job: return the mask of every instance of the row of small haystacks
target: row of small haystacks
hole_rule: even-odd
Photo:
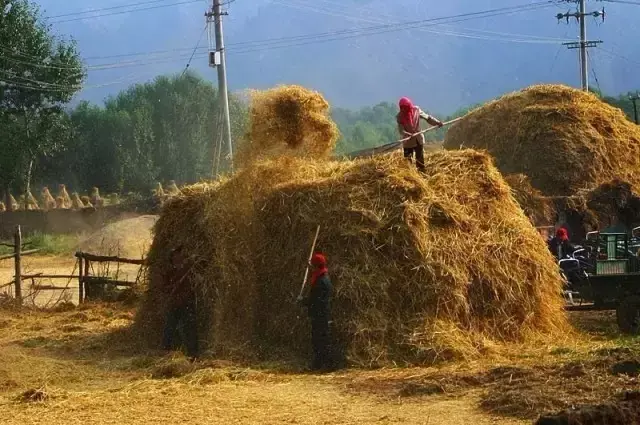
[[[592,227],[605,227],[615,219],[637,221],[640,215],[632,216],[626,203],[619,209],[615,205],[638,196],[633,193],[640,187],[640,127],[628,120],[624,113],[600,100],[596,95],[560,85],[538,85],[502,97],[473,111],[449,130],[445,142],[445,149],[473,148],[487,151],[495,160],[496,165],[513,186],[515,196],[536,224],[554,224],[549,218],[549,207],[555,216],[559,213],[573,217],[568,220],[583,223],[574,231],[580,234]],[[602,215],[606,210],[610,215]]]
[[[328,119],[328,106],[320,94],[298,87],[283,87],[260,93],[253,104],[249,147],[257,160],[244,160],[242,169],[221,181],[188,187],[163,207],[149,256],[150,282],[136,324],[152,344],[159,345],[166,310],[176,289],[166,278],[170,273],[169,251],[182,245],[194,264],[190,276],[197,288],[200,337],[217,356],[281,356],[295,359],[308,353],[308,326],[304,312],[295,302],[316,226],[321,226],[318,248],[327,254],[335,287],[333,314],[338,348],[355,364],[376,365],[390,362],[423,363],[438,359],[477,354],[490,342],[521,341],[533,335],[547,335],[566,330],[558,271],[544,243],[512,197],[509,188],[487,154],[467,150],[459,152],[440,151],[426,156],[427,173],[423,176],[396,154],[347,162],[327,159],[337,137],[334,124]],[[291,107],[306,119],[291,121]]]

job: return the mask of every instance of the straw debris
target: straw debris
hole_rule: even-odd
[[[497,166],[503,174],[523,174],[529,177],[532,185],[546,196],[570,196],[582,189],[591,189],[616,179],[628,182],[636,188],[640,183],[640,127],[629,121],[622,111],[603,102],[593,94],[560,85],[536,85],[521,91],[509,94],[473,111],[448,131],[444,145],[446,149],[470,148],[486,150],[495,158]]]
[[[246,164],[260,157],[282,154],[293,155],[305,155],[319,158],[328,157],[333,150],[339,136],[337,127],[329,116],[329,104],[320,93],[300,86],[292,85],[278,87],[264,91],[255,91],[251,92],[250,128],[246,136],[245,144],[239,153],[239,163]]]

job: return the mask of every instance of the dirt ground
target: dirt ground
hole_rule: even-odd
[[[552,346],[509,347],[484,359],[425,368],[396,368],[377,370],[350,369],[325,375],[307,374],[297,365],[281,364],[247,365],[211,360],[190,363],[181,355],[146,351],[137,346],[135,337],[128,330],[135,313],[134,308],[114,305],[86,305],[59,312],[0,310],[0,416],[5,424],[155,424],[159,423],[220,424],[531,424],[542,414],[582,405],[613,402],[612,410],[631,411],[619,399],[633,399],[633,391],[640,390],[638,381],[640,344],[633,338],[622,338],[616,333],[612,313],[572,313],[571,318],[582,335]],[[541,418],[541,425],[567,423],[551,418]],[[635,423],[629,420],[584,423]]]

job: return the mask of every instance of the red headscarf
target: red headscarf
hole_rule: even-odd
[[[328,273],[327,262],[326,257],[322,253],[316,252],[318,253],[314,253],[311,259],[311,264],[316,267],[312,274],[310,283],[313,287],[319,278]]]
[[[399,120],[402,125],[406,127],[414,127],[416,123],[415,122],[416,114],[414,113],[415,107],[410,99],[406,97],[402,97],[399,101],[400,114],[399,115]]]
[[[567,230],[564,228],[558,228],[556,232],[556,238],[560,240],[561,241],[568,241],[569,239]]]

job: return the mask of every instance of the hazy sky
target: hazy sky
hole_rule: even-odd
[[[229,83],[233,90],[267,87],[282,83],[299,83],[318,89],[336,106],[356,107],[408,95],[440,112],[449,112],[459,107],[491,98],[508,91],[539,82],[560,82],[579,85],[577,51],[561,47],[562,40],[576,40],[579,25],[557,21],[554,15],[576,7],[567,3],[543,8],[537,0],[393,0],[234,0],[228,7],[229,16],[225,18],[225,34],[228,47]],[[124,9],[113,9],[86,15],[61,15],[140,2],[107,0],[39,0],[57,33],[72,36],[77,42],[89,68],[87,87],[80,97],[96,101],[133,83],[146,81],[161,73],[173,73],[182,71],[203,30],[207,1],[173,0],[138,6],[142,8],[166,4],[171,6],[136,12],[104,16]],[[606,23],[588,18],[589,38],[605,40],[602,49],[592,49],[590,77],[594,86],[598,83],[605,92],[615,94],[640,87],[637,77],[640,51],[636,42],[640,5],[589,1],[589,11],[607,8]],[[398,26],[381,33],[383,25],[506,8],[513,7],[510,13],[491,17],[465,16],[465,20],[447,25],[429,25],[398,31]],[[207,39],[205,35],[190,67],[215,81],[215,71],[206,65]],[[331,32],[335,39],[328,42],[315,37],[256,45],[256,41]],[[382,28],[375,34],[357,37],[348,31],[371,26]],[[88,19],[59,22],[80,17]]]

